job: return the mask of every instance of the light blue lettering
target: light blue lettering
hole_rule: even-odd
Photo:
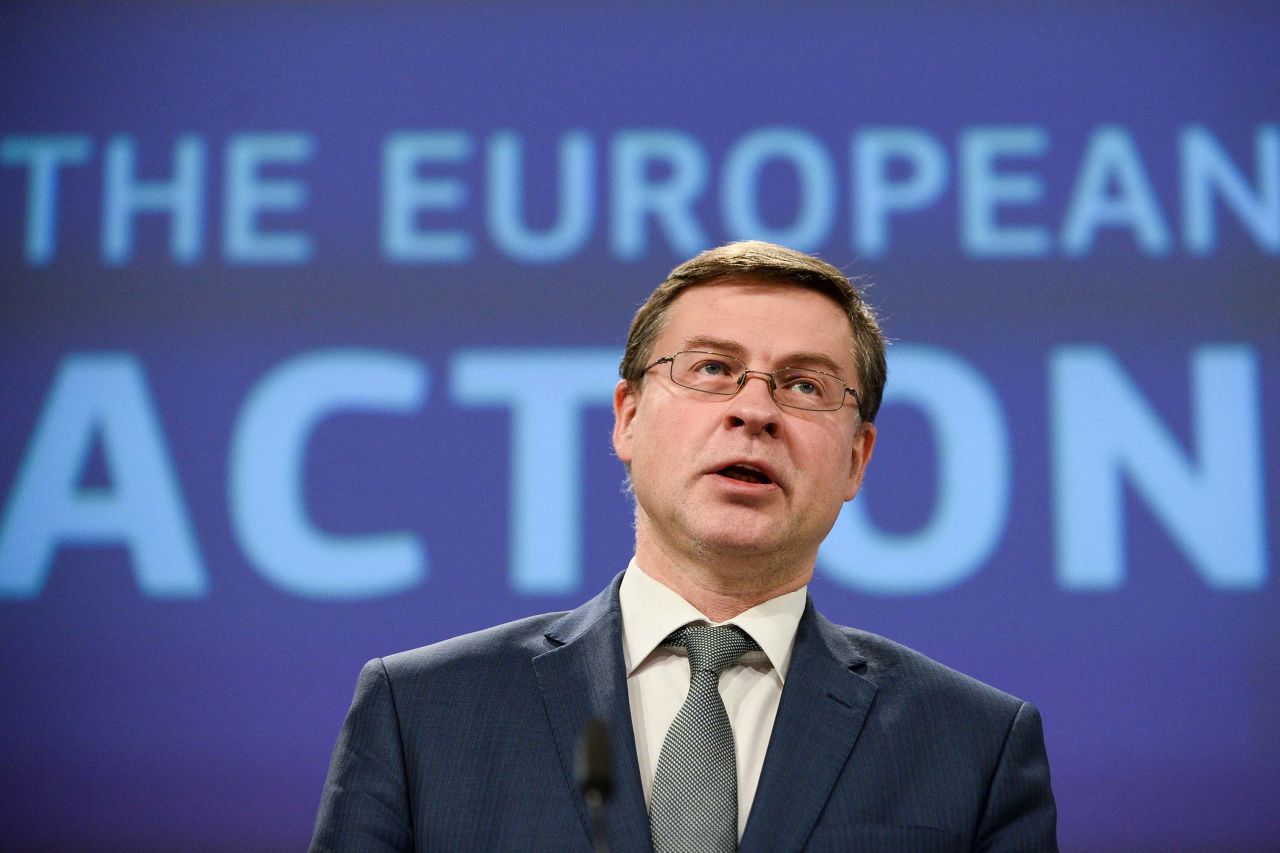
[[[971,128],[963,133],[960,143],[960,206],[962,243],[966,251],[979,258],[1046,256],[1052,245],[1048,230],[1038,225],[1001,225],[997,220],[997,208],[1004,206],[1030,206],[1043,198],[1044,186],[1039,176],[1028,172],[997,171],[996,160],[1002,157],[1037,157],[1044,153],[1049,143],[1048,133],[1042,128],[1029,126]]]
[[[897,345],[890,354],[891,383],[886,387],[886,405],[914,405],[928,417],[936,444],[938,464],[938,494],[931,518],[920,531],[907,534],[888,534],[875,528],[864,507],[865,497],[846,505],[819,551],[818,566],[826,576],[850,588],[879,595],[919,595],[943,591],[957,585],[980,569],[1000,541],[1009,514],[1010,444],[1003,411],[994,389],[976,369],[952,353],[927,346]]]
[[[62,166],[80,165],[89,158],[93,147],[88,137],[75,135],[9,136],[0,141],[0,164],[28,167],[24,250],[27,263],[32,266],[46,266],[53,260],[56,245],[59,171]]]
[[[461,131],[437,131],[433,132],[401,132],[392,134],[384,144],[382,181],[383,201],[381,239],[383,253],[388,259],[402,263],[428,262],[458,263],[470,259],[474,251],[472,237],[461,229],[422,230],[418,227],[417,218],[421,211],[457,211],[467,203],[467,187],[457,178],[419,176],[418,169],[422,163],[458,164],[471,157],[472,143],[469,135]]]
[[[693,206],[705,189],[709,170],[707,157],[696,139],[686,134],[667,130],[633,130],[619,133],[613,140],[611,154],[611,247],[615,255],[625,260],[635,260],[645,256],[649,248],[647,227],[650,216],[662,228],[669,243],[678,255],[687,256],[707,247],[710,241],[694,215]],[[664,180],[651,180],[647,171],[660,162],[670,171]]]
[[[834,167],[824,146],[809,133],[793,128],[766,128],[749,133],[733,146],[726,157],[721,186],[721,205],[727,231],[734,239],[761,239],[789,246],[802,251],[814,251],[825,243],[831,231],[836,203]],[[798,182],[799,209],[793,222],[784,227],[770,227],[759,214],[759,183],[762,169],[770,160],[784,160],[793,166]]]
[[[876,128],[861,131],[854,138],[851,148],[855,185],[852,200],[853,206],[854,244],[863,257],[879,257],[888,251],[890,245],[889,214],[922,210],[939,198],[948,182],[948,170],[945,150],[932,136],[921,130],[910,128]],[[910,163],[910,173],[906,178],[890,179],[889,166],[894,159]]]
[[[171,215],[170,234],[170,255],[179,264],[191,264],[198,260],[202,251],[205,160],[205,144],[201,137],[189,134],[181,137],[175,145],[173,156],[173,176],[170,182],[138,180],[136,176],[137,153],[135,140],[129,135],[117,135],[108,144],[105,154],[105,178],[103,208],[102,253],[104,262],[114,265],[124,264],[131,258],[133,251],[134,217],[139,212],[167,212]]]
[[[302,354],[276,367],[254,388],[235,426],[229,462],[229,502],[234,531],[243,548],[262,574],[282,589],[310,598],[370,598],[398,593],[419,583],[428,572],[427,554],[419,538],[407,531],[338,536],[315,528],[306,513],[303,474],[310,435],[324,419],[338,412],[361,411],[406,414],[419,409],[426,398],[428,375],[420,363],[397,354],[364,350],[332,350]]]
[[[164,435],[140,364],[133,355],[122,353],[69,354],[62,362],[24,458],[0,528],[0,598],[36,598],[43,589],[57,550],[67,544],[96,546],[123,544],[131,554],[136,582],[145,595],[156,597],[199,597],[209,588],[184,501],[167,450]],[[99,441],[111,481],[110,488],[81,488],[80,482],[96,437]]]
[[[493,134],[488,143],[487,165],[488,179],[487,208],[488,226],[495,244],[508,256],[527,263],[547,263],[563,260],[582,248],[590,236],[595,212],[595,147],[590,135],[584,131],[567,132],[560,141],[558,196],[559,215],[555,224],[541,233],[531,230],[524,222],[522,212],[524,193],[522,140],[515,132],[504,131]]]
[[[291,212],[301,210],[307,201],[307,187],[298,180],[264,180],[258,171],[266,163],[302,164],[310,161],[315,147],[313,136],[303,133],[276,133],[272,134],[242,134],[232,137],[226,151],[226,179],[224,218],[224,250],[229,261],[240,264],[302,264],[312,259],[312,245],[308,235],[298,232],[264,233],[258,229],[257,216],[264,211]]]
[[[575,591],[581,581],[582,456],[581,413],[588,406],[610,404],[619,355],[611,351],[581,350],[568,351],[464,350],[456,355],[451,365],[450,394],[459,405],[474,407],[502,406],[511,409],[511,509],[510,566],[512,587],[521,594],[561,594]]]
[[[1206,128],[1195,126],[1186,127],[1180,136],[1181,188],[1183,208],[1183,239],[1191,254],[1205,255],[1214,251],[1218,241],[1215,196],[1220,196],[1233,211],[1261,248],[1273,254],[1280,253],[1280,125],[1259,126],[1255,135],[1255,169],[1257,177],[1257,191],[1252,191],[1219,143]]]
[[[1130,483],[1187,556],[1208,586],[1222,590],[1258,589],[1266,578],[1265,532],[1257,355],[1247,346],[1201,346],[1192,354],[1192,407],[1197,461],[1190,460],[1110,352],[1100,347],[1062,347],[1051,356],[1050,375],[1056,527],[1057,574],[1061,585],[1070,590],[1101,591],[1118,589],[1125,581],[1124,483]]]
[[[1126,130],[1115,125],[1098,128],[1091,136],[1066,214],[1061,236],[1063,251],[1070,256],[1083,256],[1091,250],[1099,227],[1126,227],[1132,229],[1138,244],[1147,255],[1163,255],[1169,251],[1171,243],[1170,233],[1134,142]],[[1112,196],[1108,191],[1114,181],[1118,193]]]

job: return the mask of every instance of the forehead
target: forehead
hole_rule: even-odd
[[[852,378],[854,370],[852,325],[842,307],[829,297],[815,290],[791,284],[732,279],[696,285],[683,292],[672,302],[655,350],[656,357],[684,348],[707,348],[700,343],[708,338],[733,343],[753,366],[762,366],[765,360],[776,366],[789,355],[804,353],[825,356],[842,375]]]

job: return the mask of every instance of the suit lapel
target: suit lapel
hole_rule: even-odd
[[[877,692],[876,686],[850,670],[866,661],[832,623],[816,613],[810,600],[798,627],[794,649],[756,794],[740,848],[742,852],[798,849],[807,839],[849,757]]]
[[[552,626],[546,636],[554,648],[533,658],[533,666],[568,785],[589,839],[590,825],[585,800],[577,789],[575,777],[575,756],[578,739],[586,721],[594,717],[603,721],[608,732],[614,760],[614,790],[605,807],[609,846],[612,851],[650,851],[650,833],[636,757],[621,645],[621,624],[618,600],[619,575],[608,589]]]

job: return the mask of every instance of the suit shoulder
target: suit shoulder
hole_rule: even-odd
[[[530,659],[534,656],[552,648],[545,635],[548,629],[566,614],[561,612],[536,615],[387,656],[381,659],[390,679],[396,681],[460,670],[475,672]]]
[[[957,711],[968,708],[1002,716],[1015,714],[1026,703],[1021,699],[943,664],[910,647],[873,633],[844,626],[834,626],[866,660],[865,676],[884,690],[915,697],[919,702],[951,702]]]

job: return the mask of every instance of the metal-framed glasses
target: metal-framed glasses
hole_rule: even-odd
[[[661,364],[669,364],[671,380],[676,384],[704,394],[731,397],[741,391],[750,373],[767,378],[773,399],[779,406],[810,411],[834,411],[842,408],[846,395],[853,395],[859,414],[861,410],[861,401],[857,391],[833,374],[810,368],[781,367],[773,371],[750,370],[740,359],[719,353],[700,351],[682,351],[659,359],[645,368],[646,372]]]

